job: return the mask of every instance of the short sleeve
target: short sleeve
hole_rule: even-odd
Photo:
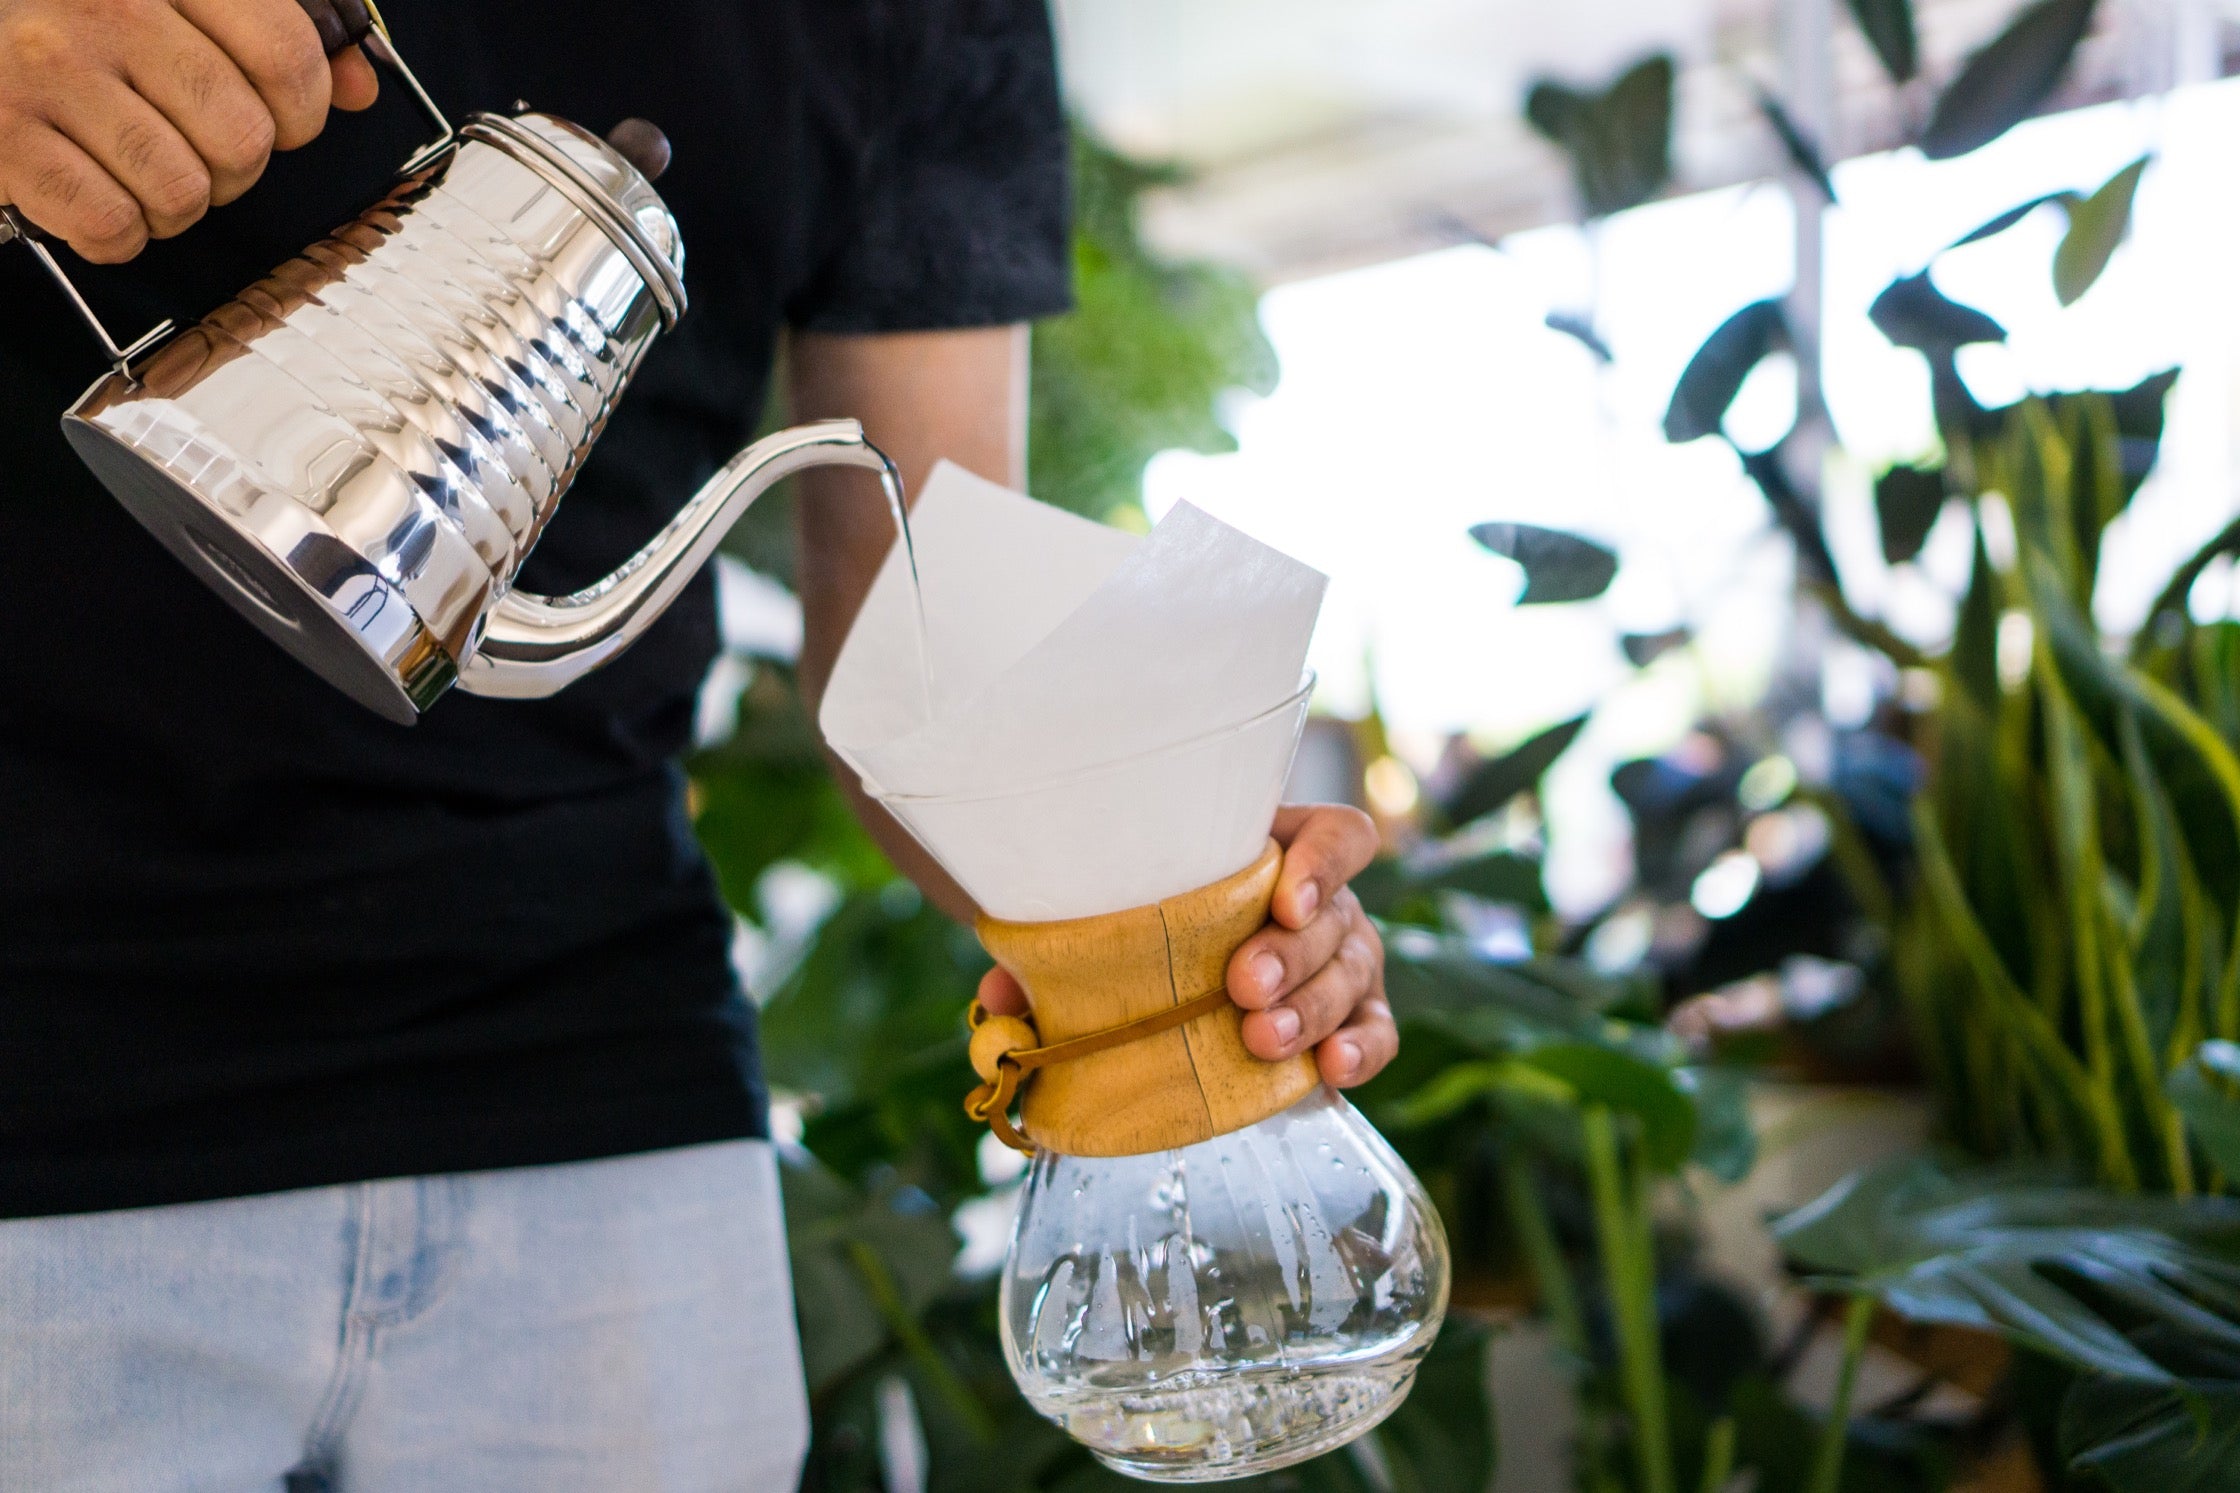
[[[1056,313],[1071,307],[1069,136],[1059,94],[1053,33],[1046,0],[921,0],[898,8],[923,23],[913,44],[898,48],[893,107],[865,147],[855,193],[842,207],[835,249],[788,306],[788,321],[806,331],[862,333],[1001,325]]]

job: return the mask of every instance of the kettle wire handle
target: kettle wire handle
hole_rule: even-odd
[[[360,45],[371,61],[398,82],[418,110],[437,132],[437,138],[408,161],[400,174],[412,174],[455,147],[456,130],[398,53],[374,0],[298,0],[319,30],[324,48],[330,57],[351,45]],[[0,203],[0,246],[20,240],[57,285],[93,335],[116,374],[130,381],[132,361],[173,333],[176,324],[168,318],[129,344],[119,345],[36,230],[13,205]]]

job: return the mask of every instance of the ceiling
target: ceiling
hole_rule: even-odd
[[[1903,90],[1891,89],[1837,0],[1137,0],[1054,0],[1069,94],[1079,116],[1127,153],[1186,165],[1190,180],[1146,203],[1146,231],[1170,254],[1228,260],[1271,282],[1297,278],[1568,218],[1572,194],[1561,159],[1520,122],[1520,99],[1538,76],[1598,85],[1647,52],[1668,50],[1680,61],[1675,150],[1678,185],[1685,190],[1723,185],[1780,170],[1779,147],[1757,114],[1751,90],[1763,83],[1819,125],[1832,159],[1895,145],[1964,56],[1998,30],[2020,0],[1917,0],[1924,77]],[[2062,108],[2220,75],[2240,63],[2240,0],[2102,0],[2096,28],[2051,107]],[[1799,85],[1817,75],[1833,86]]]

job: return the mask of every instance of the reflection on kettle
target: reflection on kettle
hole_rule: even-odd
[[[721,469],[640,552],[601,582],[566,597],[532,596],[511,585],[655,337],[685,313],[684,250],[675,221],[644,175],[603,140],[556,116],[475,114],[452,130],[380,30],[365,38],[368,55],[398,78],[440,132],[378,203],[183,332],[167,325],[119,349],[15,211],[0,206],[0,243],[20,237],[92,324],[114,367],[63,416],[64,434],[91,470],[155,537],[261,631],[338,688],[387,719],[409,725],[454,683],[474,695],[547,696],[625,649],[677,597],[745,507],[780,478],[807,466],[840,462],[879,472],[899,510],[894,470],[851,420],[800,427],[758,441]]]

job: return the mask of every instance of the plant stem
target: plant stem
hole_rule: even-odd
[[[1630,1417],[1643,1493],[1674,1493],[1654,1288],[1654,1263],[1642,1246],[1646,1222],[1646,1192],[1638,1164],[1628,1187],[1612,1111],[1596,1104],[1581,1111],[1586,1156],[1594,1202],[1599,1247],[1618,1350],[1621,1381]]]
[[[1844,1352],[1835,1395],[1816,1450],[1812,1472],[1806,1487],[1808,1493],[1839,1493],[1850,1409],[1859,1365],[1863,1357],[1876,1299],[1863,1293],[1850,1299],[1846,1314]]]
[[[1571,1274],[1559,1248],[1539,1188],[1539,1180],[1527,1158],[1513,1152],[1502,1161],[1503,1196],[1511,1224],[1560,1347],[1582,1368],[1591,1363],[1583,1316]]]
[[[984,1446],[994,1445],[998,1432],[991,1416],[966,1383],[958,1377],[908,1309],[895,1282],[873,1249],[861,1240],[847,1240],[844,1247],[849,1258],[865,1282],[883,1319],[928,1383],[963,1424],[973,1440]]]
[[[1736,1425],[1732,1415],[1719,1417],[1708,1429],[1702,1475],[1699,1484],[1699,1493],[1720,1493],[1731,1476],[1736,1436]]]

